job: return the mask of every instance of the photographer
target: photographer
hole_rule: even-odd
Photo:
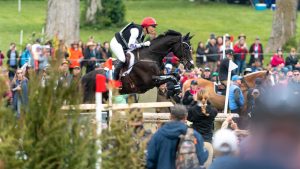
[[[193,80],[191,81],[190,90],[186,91],[183,97],[182,101],[183,105],[187,106],[187,108],[191,107],[194,103],[194,94],[195,96],[198,90],[197,88],[198,88],[197,84],[198,85],[196,80]]]

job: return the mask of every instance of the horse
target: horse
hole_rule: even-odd
[[[119,92],[122,94],[137,93],[144,93],[149,90],[160,85],[170,81],[177,84],[177,79],[172,75],[164,75],[160,72],[163,65],[162,60],[168,53],[172,52],[179,58],[180,62],[184,65],[186,69],[191,69],[193,66],[193,61],[191,53],[190,39],[193,38],[187,33],[184,37],[180,33],[173,30],[169,30],[151,41],[151,45],[149,47],[145,47],[126,53],[126,63],[125,70],[121,71],[122,73],[121,80],[122,84],[122,88]],[[131,60],[134,58],[134,61]]]
[[[151,41],[151,45],[147,47],[140,48],[126,54],[126,64],[127,69],[121,71],[123,75],[121,77],[122,86],[119,92],[120,94],[143,93],[153,88],[170,81],[176,84],[178,83],[176,77],[172,75],[163,75],[161,69],[163,65],[162,60],[168,53],[172,52],[179,58],[181,63],[185,66],[186,69],[190,69],[194,66],[192,57],[191,52],[190,39],[192,38],[188,32],[184,37],[178,32],[172,30],[168,30],[168,31],[160,35],[156,38]],[[95,70],[85,75],[82,79],[82,84],[85,98],[83,102],[93,102],[95,89],[95,82],[96,74],[106,75],[105,71]],[[128,63],[132,60],[134,60],[133,64]]]
[[[185,91],[189,90],[191,81],[193,80],[197,80],[198,87],[201,88],[206,88],[206,89],[209,93],[209,101],[212,105],[213,106],[219,110],[223,111],[224,109],[225,101],[225,97],[226,96],[217,94],[215,90],[215,86],[214,82],[209,81],[202,78],[193,78],[195,79],[190,79],[186,81],[183,85],[182,89],[183,95]],[[245,99],[245,103],[247,103],[247,99],[248,89],[255,87],[255,79],[259,78],[263,78],[264,83],[270,83],[269,75],[269,71],[258,71],[260,72],[256,72],[245,75],[242,81],[241,87],[240,87],[243,93]],[[242,112],[246,112],[248,104],[244,104],[244,106]]]

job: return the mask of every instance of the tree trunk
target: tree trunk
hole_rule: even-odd
[[[85,18],[85,22],[89,24],[95,24],[96,22],[96,20],[97,12],[102,10],[103,9],[102,5],[101,0],[87,0],[87,6]]]
[[[275,52],[278,48],[283,46],[289,39],[295,36],[296,32],[296,26],[297,10],[298,0],[277,0],[276,3],[277,8],[273,17],[273,22],[271,36],[269,40],[268,45],[266,49],[266,52]]]
[[[79,40],[79,35],[80,13],[80,0],[48,0],[47,20],[46,21],[46,36],[49,38],[53,38],[56,34],[60,40],[64,40],[68,45],[73,42]]]

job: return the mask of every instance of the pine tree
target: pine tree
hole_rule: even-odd
[[[93,134],[88,120],[81,120],[78,109],[65,111],[60,108],[65,104],[75,105],[80,102],[80,92],[78,92],[78,86],[72,85],[69,87],[57,86],[59,75],[58,69],[52,69],[51,74],[46,86],[42,87],[39,82],[39,77],[34,75],[30,76],[29,85],[29,104],[27,109],[22,109],[22,114],[20,119],[15,118],[12,111],[1,105],[1,114],[0,135],[2,142],[0,145],[0,158],[5,164],[5,168],[24,169],[58,169],[62,168],[67,169],[83,169],[95,168],[96,159],[97,157],[96,153],[97,149],[94,148],[96,138]],[[82,131],[82,126],[85,126],[85,131]]]

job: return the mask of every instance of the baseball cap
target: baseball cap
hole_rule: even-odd
[[[234,132],[232,130],[226,129],[219,129],[214,135],[212,144],[215,150],[225,153],[229,153],[237,151],[238,147],[238,139]]]
[[[252,72],[252,69],[251,68],[247,68],[246,67],[245,72]]]
[[[214,72],[213,71],[212,76],[219,76],[219,73],[218,72]]]
[[[172,69],[173,65],[172,67],[172,64],[169,64],[169,63],[165,65],[165,68],[170,69]]]
[[[197,81],[196,80],[192,80],[191,83],[191,85],[197,85]]]
[[[204,71],[205,70],[206,71],[210,71],[210,68],[209,67],[205,67]]]
[[[235,76],[232,76],[232,81],[242,80],[244,78],[242,77],[237,75],[233,75]]]
[[[226,49],[225,52],[226,55],[229,54],[233,55],[234,53],[235,52],[231,49]]]

